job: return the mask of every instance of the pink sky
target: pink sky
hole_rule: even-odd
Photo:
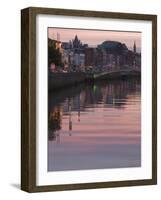
[[[48,37],[52,39],[57,39],[57,34],[58,32],[60,36],[60,40],[63,42],[67,42],[75,37],[76,34],[80,40],[84,43],[86,43],[90,45],[91,46],[96,46],[106,40],[112,40],[121,42],[126,44],[129,49],[130,47],[130,50],[133,46],[135,40],[137,48],[139,51],[141,47],[141,32],[131,32],[115,31],[93,30],[73,29],[55,28],[48,28]]]

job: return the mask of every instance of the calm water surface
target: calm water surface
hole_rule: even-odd
[[[94,84],[82,84],[60,91],[49,93],[48,134],[48,171],[71,170],[94,169],[132,167],[137,167],[141,166],[141,89],[140,80],[136,79],[130,80],[120,80],[108,82],[104,81],[98,82]]]

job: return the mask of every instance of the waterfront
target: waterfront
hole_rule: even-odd
[[[48,119],[48,171],[73,170],[110,168],[133,167],[137,167],[141,166],[141,87],[140,79],[133,79],[102,81],[96,82],[92,84],[83,83],[53,92],[49,92],[48,97],[49,108]]]

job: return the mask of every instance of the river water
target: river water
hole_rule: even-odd
[[[72,86],[65,89],[49,93],[48,98],[48,171],[81,170],[93,169],[139,167],[141,166],[141,84],[139,79],[130,79],[126,80],[102,81],[91,84],[81,84],[76,86]]]

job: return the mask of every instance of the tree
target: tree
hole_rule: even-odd
[[[51,63],[53,63],[57,66],[61,66],[62,62],[61,64],[61,54],[59,49],[60,48],[56,49],[56,41],[54,40],[48,39],[48,64],[50,67]]]

